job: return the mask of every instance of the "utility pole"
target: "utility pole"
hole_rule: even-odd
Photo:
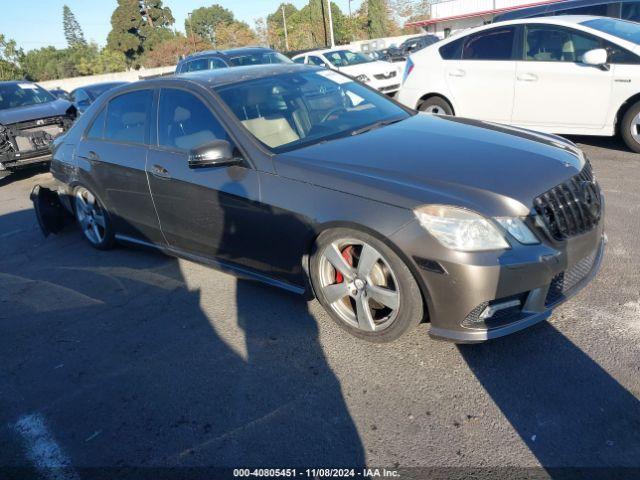
[[[326,48],[327,44],[327,29],[325,11],[325,5],[324,0],[320,0],[320,4],[322,16],[322,20],[324,35],[324,39],[323,44]]]
[[[196,47],[195,34],[194,36],[192,21],[192,14],[190,11],[188,14],[190,33],[192,38],[193,48],[193,49],[192,53],[195,53]]]
[[[333,24],[332,17],[331,4],[331,0],[327,0],[328,8],[329,24],[330,34],[331,48],[335,48],[335,42]]]
[[[284,2],[282,5],[282,12],[284,29],[285,41],[285,47],[286,51],[289,51],[288,35],[285,11]]]

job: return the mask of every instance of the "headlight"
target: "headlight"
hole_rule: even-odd
[[[363,74],[356,76],[356,80],[357,80],[364,83],[368,83],[370,80],[368,76],[364,74]]]
[[[517,240],[521,243],[527,245],[536,244],[540,243],[538,239],[528,227],[524,221],[520,218],[514,217],[500,217],[495,220]]]
[[[497,227],[490,221],[484,217],[474,212],[456,207],[440,205],[428,205],[416,209],[415,213],[421,225],[441,243],[448,248],[461,251],[476,251],[508,249],[509,245]]]

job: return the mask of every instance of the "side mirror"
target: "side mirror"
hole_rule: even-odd
[[[588,51],[583,55],[582,59],[582,63],[592,66],[600,67],[604,67],[607,65],[608,57],[608,53],[606,49],[600,48],[602,49],[593,49]]]
[[[224,140],[216,140],[196,148],[189,153],[188,164],[190,168],[214,167],[218,167],[242,164],[242,160],[234,156],[232,147],[230,143]]]

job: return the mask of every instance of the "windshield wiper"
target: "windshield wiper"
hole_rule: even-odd
[[[402,121],[405,118],[395,118],[393,119],[382,120],[366,126],[353,130],[349,135],[354,136],[364,133],[395,123]]]

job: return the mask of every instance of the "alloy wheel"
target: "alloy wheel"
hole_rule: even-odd
[[[633,119],[631,122],[630,127],[630,132],[632,137],[636,142],[640,144],[640,113],[638,113]]]
[[[75,200],[75,204],[76,216],[84,235],[93,245],[98,245],[104,241],[106,236],[106,224],[105,213],[94,195],[87,189],[81,187],[76,191]]]
[[[424,112],[429,113],[435,115],[446,115],[445,111],[441,106],[437,105],[428,105],[424,110]]]
[[[329,305],[342,320],[354,328],[368,332],[375,332],[383,330],[390,326],[397,317],[400,304],[400,293],[397,279],[388,262],[380,252],[370,245],[360,240],[352,239],[341,239],[333,242],[326,246],[320,257],[319,273],[322,292]]]

